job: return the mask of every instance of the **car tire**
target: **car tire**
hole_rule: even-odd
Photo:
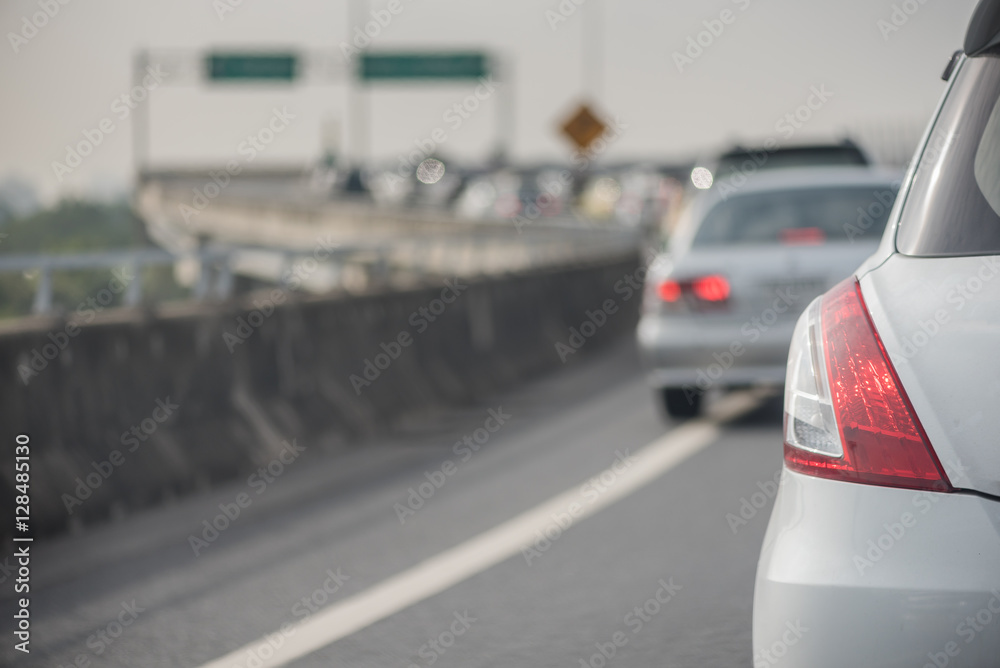
[[[680,388],[662,388],[660,392],[663,407],[668,415],[673,418],[692,418],[700,415],[702,404],[702,393],[690,393]]]

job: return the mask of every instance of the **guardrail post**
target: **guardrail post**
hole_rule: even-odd
[[[128,266],[133,276],[132,281],[128,284],[125,295],[124,300],[125,305],[131,307],[138,306],[142,301],[142,272],[143,266],[134,260]]]
[[[206,254],[203,252],[197,256],[199,261],[199,276],[194,288],[193,295],[196,300],[202,301],[207,297],[210,291],[213,269],[210,261]]]
[[[52,282],[52,268],[48,265],[42,265],[40,269],[39,281],[32,309],[33,313],[40,314],[48,313],[52,307],[52,299],[53,295]]]
[[[214,292],[214,297],[220,300],[224,300],[230,296],[234,284],[232,266],[234,253],[230,252],[224,255],[221,259],[220,265],[215,277]]]
[[[278,283],[280,287],[287,290],[292,283],[292,277],[294,276],[295,264],[295,260],[294,256],[291,252],[286,250],[282,255],[282,261]]]
[[[390,276],[390,268],[389,249],[384,245],[380,245],[376,252],[376,258],[374,264],[374,275],[377,281],[381,283],[388,283]]]

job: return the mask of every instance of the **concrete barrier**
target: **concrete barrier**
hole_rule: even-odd
[[[154,313],[135,310],[110,311],[77,329],[54,319],[20,321],[0,331],[0,422],[8,445],[19,432],[31,436],[31,514],[35,530],[55,533],[77,524],[89,524],[248,473],[276,457],[284,441],[339,443],[361,442],[404,417],[440,407],[475,403],[502,389],[573,360],[634,329],[640,299],[613,288],[639,267],[637,256],[627,256],[585,266],[534,271],[474,281],[452,279],[400,292],[302,299],[284,292],[262,292],[240,303],[163,308]],[[576,337],[582,348],[556,349],[609,299],[617,305],[614,313],[589,336]],[[0,494],[5,505],[13,498],[15,482],[12,457],[3,462]]]

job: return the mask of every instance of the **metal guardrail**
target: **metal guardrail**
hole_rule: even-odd
[[[31,311],[36,314],[45,314],[53,311],[53,276],[56,272],[79,270],[108,270],[123,269],[136,276],[135,280],[129,281],[124,291],[123,300],[124,306],[139,306],[143,301],[143,284],[141,273],[144,268],[158,266],[171,266],[183,261],[197,262],[200,269],[199,278],[192,288],[192,296],[199,301],[207,298],[224,299],[232,295],[235,259],[243,253],[264,252],[282,256],[285,266],[291,266],[298,258],[312,254],[307,251],[245,247],[209,248],[190,253],[176,254],[159,249],[145,249],[57,255],[0,255],[0,273],[13,273],[38,272],[39,278]],[[330,250],[329,259],[335,261],[356,251],[356,249],[337,248]]]
[[[69,255],[8,255],[0,256],[0,273],[28,272],[39,271],[39,279],[31,312],[38,314],[51,312],[53,304],[53,274],[58,271],[125,268],[135,272],[146,266],[173,264],[177,259],[166,251],[155,250],[127,251],[77,254]],[[134,280],[127,285],[123,301],[129,305],[138,305],[142,299],[142,280]]]
[[[338,287],[336,278],[348,267],[359,267],[366,280],[392,284],[393,272],[401,271],[410,275],[470,275],[506,272],[611,256],[636,248],[639,240],[638,230],[592,227],[553,222],[534,225],[523,236],[509,232],[501,236],[488,226],[468,225],[462,234],[429,235],[411,234],[357,243],[338,243],[322,248],[283,248],[255,245],[211,245],[195,251],[173,253],[160,249],[142,249],[59,255],[0,255],[0,273],[38,272],[38,281],[32,306],[34,314],[52,313],[54,306],[53,276],[59,272],[79,270],[125,270],[136,278],[128,282],[121,299],[125,306],[140,306],[144,300],[142,270],[148,267],[177,265],[182,262],[197,268],[197,278],[190,286],[194,300],[223,300],[233,296],[236,276],[249,276],[270,284],[284,285],[283,278],[304,265],[309,279],[318,279],[319,288],[306,288],[318,292]],[[320,265],[328,271],[324,278],[317,270]]]

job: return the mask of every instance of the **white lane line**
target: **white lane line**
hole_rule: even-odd
[[[266,636],[200,667],[205,668],[244,668],[252,655],[254,668],[271,668],[283,666],[445,590],[514,556],[537,541],[539,533],[558,525],[553,516],[565,518],[575,503],[578,511],[571,514],[573,525],[645,486],[715,441],[720,433],[719,421],[730,419],[751,409],[758,403],[758,397],[748,392],[727,396],[713,412],[715,419],[689,422],[669,432],[631,456],[631,464],[626,467],[616,465],[596,475],[615,480],[595,496],[594,487],[585,482],[504,523],[296,623],[284,634],[269,634],[271,638],[284,637],[278,648]]]

